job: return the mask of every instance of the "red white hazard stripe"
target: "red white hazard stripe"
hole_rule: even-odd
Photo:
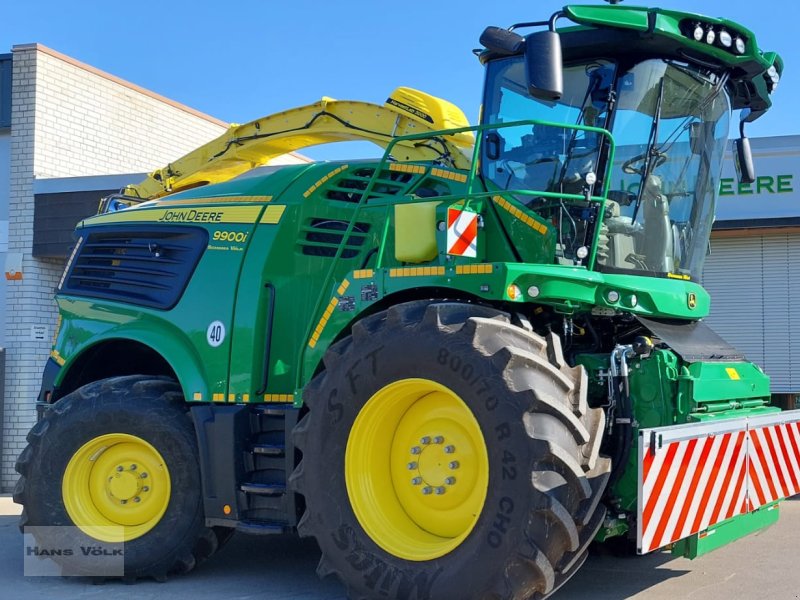
[[[711,425],[703,423],[641,431],[640,446],[638,544],[640,553],[646,553],[707,529],[720,522],[756,509],[766,504],[800,493],[800,411],[792,411],[765,418],[734,420]]]
[[[470,257],[477,257],[477,252],[478,218],[478,214],[473,212],[448,207],[447,253],[451,255]]]
[[[782,498],[789,497],[800,493],[800,435],[800,423],[794,422],[762,427],[751,430],[751,446],[749,456],[749,474],[753,484],[753,494],[750,499],[753,509]]]

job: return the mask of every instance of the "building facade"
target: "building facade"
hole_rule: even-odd
[[[757,178],[754,184],[738,184],[730,151],[723,171],[709,255],[706,260],[703,283],[711,295],[711,313],[707,321],[714,330],[744,353],[748,359],[760,365],[771,378],[771,390],[782,397],[784,406],[793,406],[800,391],[800,304],[800,263],[797,259],[800,254],[800,135],[751,139]]]
[[[5,366],[3,377],[2,430],[0,434],[0,491],[10,491],[16,480],[14,461],[25,445],[25,435],[35,421],[34,401],[40,386],[41,371],[49,353],[56,322],[53,291],[59,279],[70,242],[68,232],[79,219],[95,211],[99,197],[143,178],[145,173],[161,167],[223,133],[229,124],[156,94],[38,44],[16,45],[10,54],[0,55],[0,265],[4,265],[5,276],[0,279],[0,347],[4,348]],[[282,162],[298,162],[303,157],[291,156]]]

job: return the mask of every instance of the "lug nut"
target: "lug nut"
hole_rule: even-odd
[[[450,454],[454,453],[455,452],[455,448],[453,445],[449,445],[444,448],[445,453]]]
[[[458,469],[460,465],[458,461],[453,461],[449,463],[449,468],[452,470]]]
[[[123,467],[120,465],[116,467],[116,471],[118,472],[122,472],[123,471]]]
[[[141,501],[140,497],[136,496],[138,497],[134,497],[133,501],[136,503],[139,503]]]
[[[148,487],[150,486],[143,486],[142,488],[142,492],[148,492],[150,488]]]
[[[431,487],[430,487],[427,486],[422,489],[422,493],[425,495],[430,495],[432,492],[433,491]]]
[[[416,455],[421,453],[421,449],[419,446],[415,446],[410,449],[411,454]]]
[[[453,477],[448,477],[445,479],[445,483],[448,485],[454,485],[456,481],[457,480]]]
[[[130,470],[135,471],[137,469],[137,465],[135,464],[131,464],[130,469]]]
[[[126,499],[122,499],[121,498],[120,503],[124,505],[127,504],[127,500]]]
[[[416,486],[417,485],[421,485],[422,483],[422,478],[420,477],[414,477],[413,479],[412,477],[411,483]]]
[[[437,495],[441,495],[445,493],[446,491],[444,487],[437,487],[435,491]]]
[[[412,461],[407,464],[407,468],[410,470],[414,470],[418,468],[418,463]]]
[[[444,440],[443,436],[435,436],[433,439],[433,443],[436,444],[441,444],[445,441]]]
[[[421,438],[420,442],[424,445],[429,445],[431,442],[431,437],[429,436],[425,436]]]
[[[143,479],[148,477],[148,474],[146,472],[142,472],[144,473],[141,473],[140,478],[142,478]]]

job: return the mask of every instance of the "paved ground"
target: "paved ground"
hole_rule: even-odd
[[[153,600],[168,595],[175,598],[208,599],[323,600],[344,599],[342,589],[334,579],[319,581],[314,573],[319,553],[314,543],[292,537],[264,538],[237,536],[212,560],[188,576],[175,578],[164,584],[147,581],[128,586],[118,582],[92,586],[76,578],[22,577],[22,539],[16,527],[16,508],[7,497],[0,499],[0,597],[29,600],[58,598],[62,600]],[[598,554],[591,557],[580,572],[557,593],[554,600],[620,600],[625,599],[670,600],[681,599],[720,600],[762,598],[772,600],[799,600],[800,593],[800,501],[783,503],[780,523],[766,531],[721,549],[697,560],[673,559],[667,554],[622,558]]]

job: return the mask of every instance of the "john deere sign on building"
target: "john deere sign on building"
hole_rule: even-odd
[[[800,370],[791,368],[800,361],[800,267],[800,135],[752,139],[757,178],[753,184],[738,184],[731,154],[724,167],[710,250],[705,266],[703,283],[713,297],[709,324],[725,338],[744,352],[749,359],[761,365],[771,377],[773,393],[800,395]]]

